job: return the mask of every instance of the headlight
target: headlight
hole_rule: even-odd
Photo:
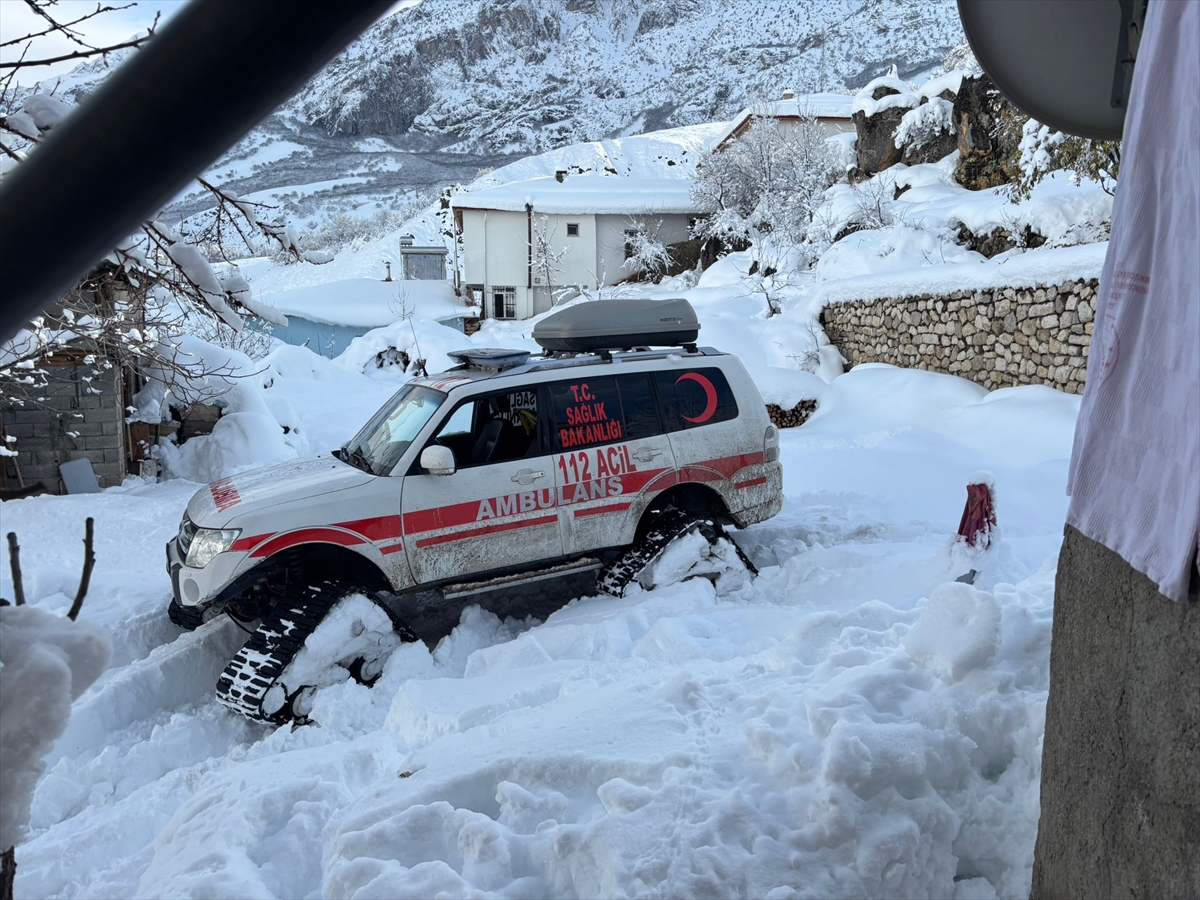
[[[186,565],[193,568],[204,568],[217,554],[229,550],[240,534],[241,529],[218,529],[196,528],[194,536],[187,551],[186,560]]]

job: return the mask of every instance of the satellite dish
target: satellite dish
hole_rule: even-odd
[[[1035,119],[1061,131],[1091,139],[1116,140],[1122,136],[1133,67],[1147,0],[956,0],[968,41],[981,67],[1013,104]]]

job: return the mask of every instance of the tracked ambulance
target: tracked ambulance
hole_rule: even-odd
[[[410,380],[342,448],[312,458],[278,464],[214,482],[194,495],[166,555],[173,591],[169,617],[187,629],[221,613],[232,616],[253,633],[217,681],[218,699],[245,716],[269,722],[303,721],[318,685],[351,676],[368,683],[379,675],[388,652],[413,636],[404,620],[405,598],[415,594],[451,600],[584,576],[588,588],[619,596],[676,540],[697,531],[712,544],[725,538],[724,528],[749,526],[777,514],[782,504],[779,436],[752,381],[738,358],[697,344],[699,324],[688,301],[609,300],[577,304],[541,321],[533,332],[544,353],[476,348],[455,353],[451,370]],[[312,655],[302,667],[300,649],[342,599],[360,593],[382,610],[372,627],[356,621],[334,673],[313,673]]]

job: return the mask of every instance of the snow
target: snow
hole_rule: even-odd
[[[940,96],[944,92],[948,91],[956,96],[961,88],[961,83],[967,73],[960,70],[955,70],[934,78],[923,84],[920,89],[921,96],[930,100]]]
[[[465,315],[468,310],[462,299],[455,297],[451,285],[445,281],[384,281],[380,279],[351,278],[264,294],[261,301],[281,314],[303,317],[312,321],[350,326],[374,328],[391,324],[401,317],[405,306],[415,304],[422,318],[436,319]]]
[[[232,475],[295,458],[298,454],[286,442],[279,424],[273,416],[265,412],[245,411],[224,414],[216,423],[211,434],[204,439],[189,441],[179,448],[168,445],[161,458],[169,474],[202,483],[209,483]]]
[[[853,114],[862,112],[868,119],[883,110],[894,108],[909,108],[919,106],[922,97],[906,82],[889,74],[872,80],[862,87],[854,97],[851,108]],[[886,88],[893,91],[875,100],[872,95],[879,88]]]
[[[1018,289],[1060,284],[1069,280],[1098,278],[1107,248],[1107,242],[1061,248],[1045,248],[1015,256],[1001,256],[972,265],[906,267],[893,271],[888,270],[829,282],[813,291],[815,300],[822,304],[911,296],[928,293],[943,294],[960,290],[976,291],[1000,288]],[[979,256],[959,247],[958,256]]]
[[[44,757],[66,728],[71,705],[104,671],[112,654],[108,632],[92,623],[75,621],[27,605],[0,607],[0,751],[5,763],[0,780],[0,848],[9,849],[25,838],[35,786],[45,770]]]
[[[690,196],[691,181],[683,178],[657,178],[626,176],[568,175],[560,182],[553,176],[469,190],[452,197],[451,204],[453,209],[477,209],[524,211],[530,203],[535,211],[544,213],[647,214],[697,213],[703,210]]]
[[[762,570],[755,580],[693,580],[615,598],[583,597],[544,619],[504,619],[472,606],[436,648],[406,643],[391,656],[373,690],[346,680],[323,687],[312,701],[313,727],[271,730],[239,719],[211,699],[215,675],[244,635],[224,619],[182,636],[164,617],[169,585],[160,554],[196,484],[136,482],[88,496],[5,501],[4,524],[22,536],[28,593],[35,608],[57,613],[69,600],[80,517],[97,517],[97,566],[86,611],[113,631],[114,664],[78,702],[35,795],[31,837],[18,847],[17,897],[554,895],[893,896],[1019,896],[1029,891],[1035,831],[1055,563],[1065,508],[1063,485],[1078,399],[1038,386],[989,392],[954,377],[868,364],[821,385],[821,410],[802,428],[783,431],[785,510],[736,537]],[[302,434],[326,415],[353,427],[342,406],[354,402],[360,422],[395,382],[347,371],[301,348],[267,358],[262,381],[297,403]],[[982,467],[1001,485],[1003,537],[978,561],[974,587],[953,582],[968,567],[953,541],[968,479]]]

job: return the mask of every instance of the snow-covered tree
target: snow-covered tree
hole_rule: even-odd
[[[699,165],[693,187],[693,198],[713,214],[703,224],[704,234],[725,238],[740,236],[751,241],[768,232],[795,245],[806,239],[816,201],[833,180],[836,167],[836,155],[823,128],[815,118],[810,117],[785,128],[766,110],[755,114],[748,130],[724,149],[711,155]]]
[[[670,254],[660,238],[661,220],[649,222],[645,219],[630,220],[626,231],[626,249],[627,257],[622,265],[623,269],[638,280],[654,281],[666,272],[672,262]]]

